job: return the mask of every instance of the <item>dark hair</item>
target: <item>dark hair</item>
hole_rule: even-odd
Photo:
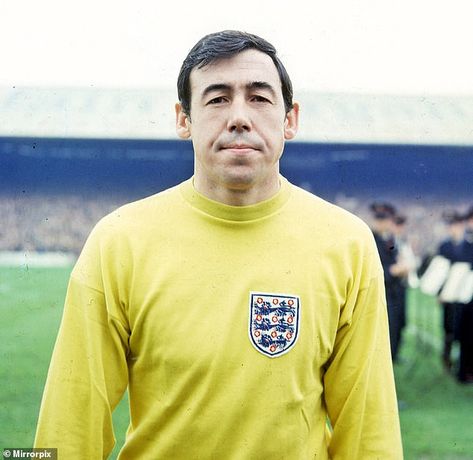
[[[396,210],[394,206],[389,203],[381,202],[375,202],[370,205],[370,209],[372,212],[375,219],[394,219],[396,215]]]
[[[194,45],[183,62],[179,74],[177,82],[178,97],[184,112],[190,116],[191,91],[190,88],[190,75],[193,68],[201,68],[217,60],[231,57],[247,49],[256,49],[270,56],[279,74],[286,113],[290,111],[293,107],[293,92],[291,80],[284,66],[277,55],[275,47],[265,40],[255,35],[245,32],[228,30],[210,34],[205,36]]]

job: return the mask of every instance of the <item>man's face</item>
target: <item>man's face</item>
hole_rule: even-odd
[[[190,116],[185,115],[178,103],[176,107],[178,135],[183,138],[192,138],[195,156],[195,175],[194,180],[197,188],[212,196],[212,190],[221,188],[234,191],[244,191],[255,188],[264,192],[272,188],[278,182],[279,168],[279,160],[282,153],[285,139],[290,139],[296,135],[298,107],[286,114],[279,75],[271,58],[262,52],[250,49],[240,53],[230,58],[219,60],[200,69],[194,68],[190,76],[191,94],[191,105]]]
[[[385,218],[378,218],[374,220],[374,226],[375,230],[382,234],[389,234],[393,233],[393,230],[394,224],[391,218],[387,217]]]
[[[453,222],[455,223],[451,223],[448,227],[448,230],[451,238],[455,241],[460,241],[463,239],[465,230],[465,226],[463,222]]]

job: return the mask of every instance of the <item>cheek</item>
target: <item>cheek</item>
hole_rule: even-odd
[[[284,123],[282,123],[280,118],[273,117],[264,121],[266,122],[260,124],[258,130],[260,135],[265,141],[268,144],[278,148],[283,146],[284,142],[285,131],[284,127]]]
[[[286,119],[285,113],[279,111],[267,110],[259,113],[257,118],[259,126],[264,126],[272,132],[284,132],[284,130]]]
[[[192,138],[201,142],[209,142],[214,137],[220,133],[225,126],[222,121],[223,117],[220,117],[216,114],[212,114],[204,117],[201,116],[193,120],[191,128],[191,134]]]

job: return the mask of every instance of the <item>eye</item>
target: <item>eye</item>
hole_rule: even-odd
[[[222,96],[220,96],[212,99],[207,102],[207,105],[211,105],[220,104],[226,101],[226,98]]]
[[[271,103],[271,101],[267,98],[263,96],[259,95],[253,95],[251,98],[252,101],[262,103]]]

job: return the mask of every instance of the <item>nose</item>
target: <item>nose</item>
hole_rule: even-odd
[[[250,115],[249,110],[244,101],[238,100],[234,100],[229,108],[228,118],[227,123],[227,127],[228,131],[233,132],[249,132],[252,128]]]

